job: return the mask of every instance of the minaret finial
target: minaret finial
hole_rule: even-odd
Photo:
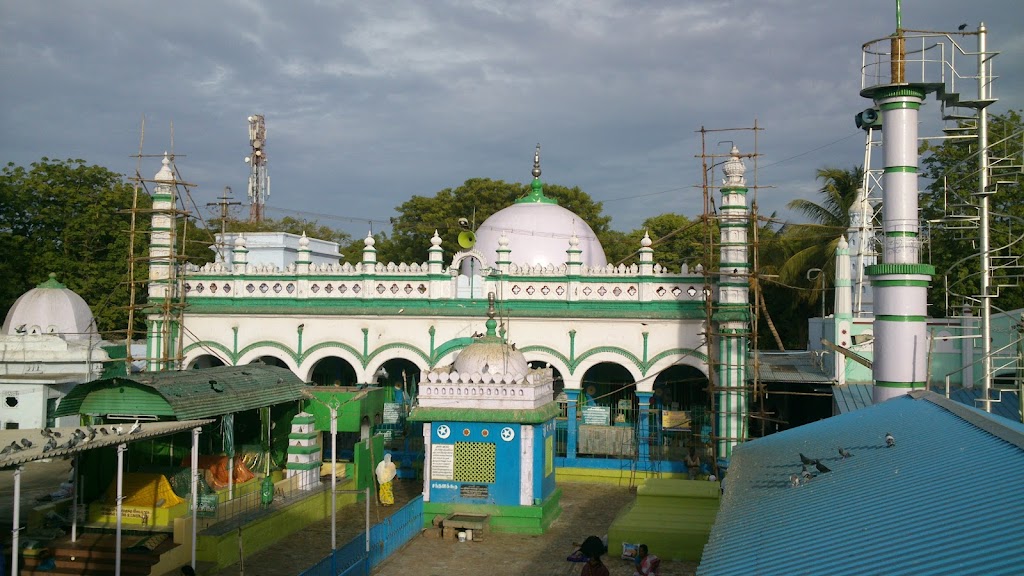
[[[540,151],[541,147],[539,143],[536,145],[532,170],[533,180],[530,186],[530,192],[525,196],[516,200],[516,203],[538,203],[557,204],[557,200],[545,196],[543,192],[543,184],[540,179],[541,174],[540,159]]]
[[[541,176],[540,157],[540,152],[541,146],[539,143],[536,145],[533,165],[532,174],[535,179],[539,178]]]

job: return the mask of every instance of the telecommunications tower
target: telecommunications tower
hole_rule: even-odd
[[[267,169],[266,140],[266,132],[264,116],[256,114],[248,117],[251,152],[244,160],[250,167],[250,172],[248,184],[248,195],[250,203],[250,222],[257,222],[263,219],[266,200],[270,192],[270,181]]]

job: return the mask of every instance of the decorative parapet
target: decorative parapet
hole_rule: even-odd
[[[532,370],[526,374],[461,374],[453,370],[445,369],[428,373],[419,386],[418,407],[451,407],[485,409],[514,409],[525,410],[538,408],[552,402],[553,396],[552,372],[550,368]]]

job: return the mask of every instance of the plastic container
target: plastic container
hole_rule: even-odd
[[[465,542],[467,539],[467,533],[464,531],[460,531],[457,533],[458,541],[461,542]]]
[[[471,529],[467,529],[466,531],[465,529],[466,539],[468,541],[472,541],[473,539],[473,530]]]

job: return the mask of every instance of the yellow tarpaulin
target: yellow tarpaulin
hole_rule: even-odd
[[[124,506],[132,506],[150,508],[169,508],[185,502],[173,492],[170,484],[164,475],[155,473],[129,473],[124,476],[123,481]],[[105,494],[105,500],[107,504],[116,505],[116,480],[110,484]]]

